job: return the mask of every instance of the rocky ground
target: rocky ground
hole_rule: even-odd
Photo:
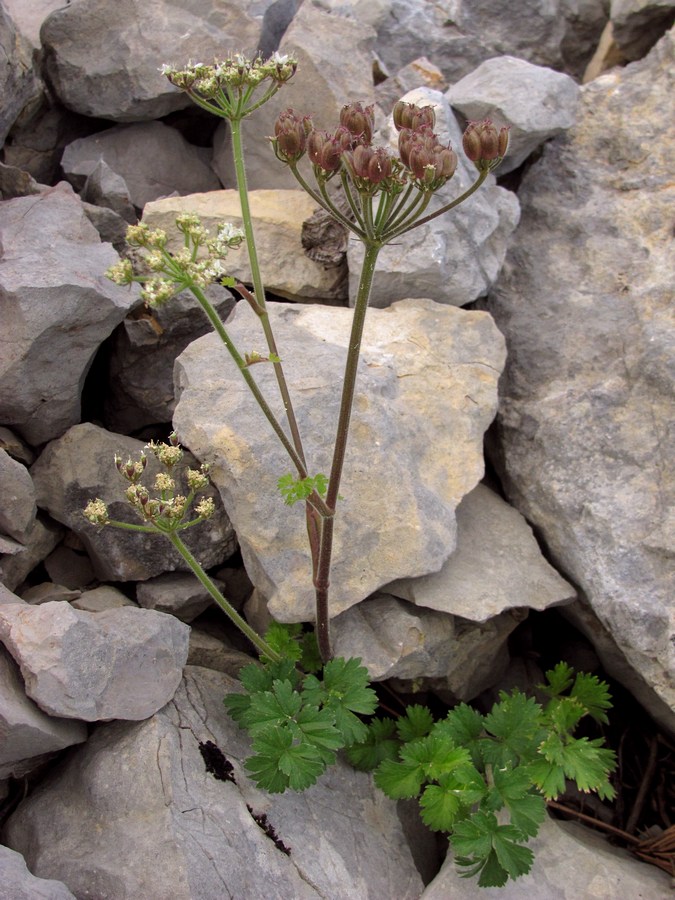
[[[242,771],[247,742],[221,704],[248,652],[167,542],[87,524],[81,509],[96,495],[114,505],[122,495],[113,455],[131,456],[175,427],[192,458],[211,464],[216,516],[188,534],[188,545],[254,627],[312,619],[313,596],[303,516],[280,503],[275,484],[288,466],[191,296],[148,311],[134,289],[116,286],[103,275],[123,250],[127,223],[167,227],[180,211],[195,211],[208,226],[238,218],[227,129],[200,112],[158,72],[162,63],[207,62],[229,49],[291,52],[299,61],[297,76],[247,124],[248,176],[262,268],[301,426],[311,429],[315,469],[326,469],[362,245],[327,224],[268,147],[274,119],[289,105],[329,127],[346,101],[374,102],[379,142],[394,142],[391,106],[400,97],[435,108],[438,134],[458,150],[465,121],[489,117],[512,128],[509,157],[472,200],[387,246],[380,256],[363,350],[332,577],[335,652],[363,658],[373,679],[437,703],[489,702],[502,687],[532,687],[559,658],[612,680],[621,703],[612,738],[620,749],[621,809],[566,796],[567,806],[641,840],[662,838],[664,869],[672,858],[675,681],[673,412],[672,177],[675,5],[671,0],[528,0],[507,9],[494,0],[430,4],[423,0],[227,2],[0,0],[0,97],[0,671],[0,900],[78,897],[99,900],[214,900],[221,897],[403,900],[477,896],[414,813],[378,794],[369,777],[342,764],[302,795],[267,796]],[[580,825],[551,818],[538,836],[533,873],[487,898],[670,897],[668,876]],[[225,288],[213,286],[209,295],[241,347],[261,342],[255,315]],[[226,750],[236,780],[221,780],[203,764],[208,742]],[[471,166],[464,158],[437,203],[471,184]],[[235,251],[232,274],[247,282],[247,253]],[[264,390],[273,373],[261,365],[255,375]]]

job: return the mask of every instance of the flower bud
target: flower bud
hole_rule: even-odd
[[[399,101],[394,105],[393,112],[393,116],[394,124],[397,130],[407,129],[416,130],[421,127],[427,126],[433,129],[435,122],[435,113],[433,107],[429,106],[424,107],[420,107],[414,104],[403,101]]]
[[[357,145],[354,150],[346,153],[345,158],[353,175],[372,184],[377,185],[392,175],[392,159],[384,148],[374,148],[363,145]]]
[[[348,104],[343,107],[340,113],[340,124],[350,132],[354,136],[358,137],[363,144],[370,144],[372,140],[374,124],[374,108],[372,105],[364,108],[360,102]]]
[[[309,117],[297,115],[293,109],[289,108],[280,114],[274,125],[275,139],[274,137],[276,155],[280,160],[291,163],[297,162],[305,153],[307,135],[311,129]]]
[[[336,172],[340,168],[341,160],[341,150],[329,133],[312,130],[307,138],[307,152],[312,163],[328,173]]]
[[[507,152],[509,136],[509,127],[503,127],[498,131],[489,118],[481,122],[470,122],[463,136],[463,148],[468,158],[480,169],[491,169],[496,167]]]

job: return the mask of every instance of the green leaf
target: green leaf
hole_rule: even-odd
[[[426,825],[433,830],[442,831],[453,831],[456,820],[465,817],[471,807],[485,796],[487,787],[480,773],[472,766],[468,766],[439,777],[437,785],[428,785],[424,790],[420,799],[421,816]]]
[[[363,771],[370,771],[374,769],[385,759],[397,760],[400,743],[395,736],[396,732],[396,723],[390,718],[374,719],[367,727],[367,733],[364,740],[347,747],[346,754],[352,766]]]
[[[306,703],[329,709],[334,718],[335,725],[342,734],[346,745],[364,741],[367,735],[367,727],[354,713],[369,715],[374,712],[377,704],[376,694],[368,685],[368,670],[360,664],[360,659],[348,659],[337,658],[328,662],[324,667],[322,681],[310,674],[306,677],[303,684],[303,697]]]
[[[298,713],[302,704],[302,698],[288,681],[281,681],[275,680],[273,684],[273,690],[254,694],[251,698],[251,703],[245,721],[246,726],[250,734],[255,737],[259,733],[269,727],[281,728]]]
[[[250,695],[243,693],[231,693],[226,695],[223,702],[231,717],[240,727],[244,728],[246,717],[250,709],[251,699]]]
[[[499,739],[497,742],[481,741],[480,747],[485,761],[497,767],[512,766],[536,758],[537,747],[547,732],[542,730],[543,714],[541,707],[533,698],[529,698],[519,691],[514,691],[510,694],[500,693],[500,702],[494,705],[490,713],[484,717],[484,727],[488,733]]]
[[[320,473],[314,476],[308,476],[303,479],[296,478],[290,472],[278,479],[277,486],[287,505],[294,505],[296,502],[308,499],[315,489],[320,496],[325,496],[327,491],[328,481],[327,477]]]
[[[320,672],[323,664],[320,653],[316,636],[314,632],[305,632],[302,636],[300,644],[301,648],[301,656],[300,663],[305,672],[312,673]]]
[[[459,866],[470,868],[464,877],[480,873],[478,884],[482,887],[503,886],[509,877],[516,878],[530,871],[533,860],[532,851],[522,845],[522,835],[513,825],[500,825],[494,814],[480,810],[467,819],[458,823],[450,840]]]
[[[544,801],[540,794],[533,791],[531,774],[528,766],[521,766],[515,769],[507,768],[493,771],[493,785],[488,798],[488,806],[493,812],[505,807],[509,810],[510,823],[520,831],[523,838],[535,837],[546,814],[546,809]]]
[[[434,733],[442,734],[451,738],[456,745],[465,747],[470,752],[474,765],[482,769],[484,763],[480,738],[483,733],[484,719],[482,715],[466,704],[462,703],[448,712],[447,717],[434,725]]]
[[[419,794],[425,777],[420,771],[419,766],[414,763],[398,762],[386,758],[375,771],[374,778],[376,785],[388,796],[393,799],[403,799],[415,797]]]
[[[433,717],[427,707],[415,704],[407,707],[405,715],[399,718],[396,725],[399,738],[404,742],[409,742],[428,735],[434,723]]]
[[[468,767],[471,763],[470,756],[466,748],[456,747],[450,739],[443,736],[432,735],[403,746],[400,752],[402,762],[415,764],[419,768],[421,777],[425,780],[435,780],[459,767]]]
[[[286,659],[293,661],[294,663],[299,661],[301,657],[301,650],[298,640],[302,632],[302,625],[298,624],[289,624],[272,621],[269,626],[264,636],[266,641],[270,646],[274,650]]]
[[[340,749],[344,744],[344,739],[341,733],[333,724],[333,718],[330,711],[325,709],[321,710],[312,706],[305,706],[296,716],[295,721],[305,740],[318,748],[330,751]],[[333,761],[336,754],[331,753]]]
[[[601,681],[595,676],[584,673],[578,673],[570,695],[576,699],[593,719],[604,724],[608,723],[608,718],[605,711],[612,707],[611,696],[607,683]]]
[[[558,696],[564,693],[570,688],[573,683],[574,677],[574,670],[566,663],[560,662],[553,669],[546,672],[547,684],[537,686],[551,697]]]
[[[546,805],[542,795],[534,790],[522,797],[510,799],[507,804],[511,823],[526,838],[535,837],[538,833],[541,825],[546,817]]]
[[[563,793],[565,789],[565,777],[563,767],[543,759],[533,762],[528,766],[533,782],[542,793],[547,800],[555,799]]]
[[[270,727],[258,734],[252,745],[256,753],[246,761],[245,765],[258,785],[269,792],[282,792],[287,787],[300,791],[314,784],[325,769],[325,764],[317,748],[306,742],[296,743],[289,729]]]
[[[560,697],[552,700],[548,705],[545,712],[547,723],[553,730],[559,733],[569,733],[573,731],[586,713],[581,703],[573,697]]]
[[[586,792],[602,787],[607,790],[608,773],[613,770],[615,763],[615,754],[602,746],[602,739],[574,738],[569,737],[565,738],[557,734],[550,734],[540,746],[540,753],[548,762],[561,768],[565,777],[574,780],[579,790]]]

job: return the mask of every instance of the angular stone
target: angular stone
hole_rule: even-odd
[[[610,10],[613,38],[627,60],[638,60],[644,56],[673,24],[675,20],[675,0],[611,0]]]
[[[12,199],[0,205],[0,222],[4,254],[0,275],[0,330],[6,343],[0,369],[0,421],[9,425],[30,443],[37,445],[56,437],[80,419],[80,400],[83,383],[94,355],[103,341],[137,301],[137,292],[114,284],[102,274],[119,259],[110,245],[101,244],[97,233],[87,219],[80,200],[68,185],[62,184],[39,195]]]
[[[64,602],[51,602],[36,606],[21,603],[0,605],[0,638],[20,666],[27,693],[49,715],[92,721],[114,719],[142,720],[151,716],[171,699],[180,681],[183,666],[187,660],[189,628],[173,617],[155,611],[126,607],[94,613],[77,610]]]
[[[24,545],[16,545],[16,552],[6,551],[9,555],[0,556],[0,580],[8,589],[13,590],[19,586],[33,569],[49,555],[63,538],[64,529],[55,522],[38,514]]]
[[[15,852],[4,846],[0,845],[0,870],[2,874],[2,885],[0,885],[0,900],[77,900],[74,896],[62,882],[37,878],[30,873],[21,854]]]
[[[129,189],[124,178],[112,169],[104,160],[100,158],[85,180],[81,194],[83,201],[100,207],[109,208],[127,222],[132,224],[136,223],[138,218],[131,202]]]
[[[283,298],[296,301],[328,301],[341,298],[342,272],[334,267],[328,268],[313,260],[304,252],[302,241],[302,225],[317,209],[315,202],[302,190],[257,190],[250,193],[249,200],[255,233],[257,253],[266,290]],[[168,197],[148,205],[144,211],[143,221],[152,228],[163,228],[169,236],[168,248],[177,249],[183,246],[183,236],[176,230],[175,217],[184,212],[196,213],[211,233],[215,234],[218,223],[229,222],[241,228],[241,209],[237,191],[227,190],[191,195],[184,197]],[[246,245],[242,245],[227,256],[227,273],[247,284],[251,281],[250,267]]]
[[[372,49],[376,33],[369,23],[356,21],[348,15],[332,14],[323,3],[307,0],[300,5],[279,45],[279,52],[293,56],[298,62],[297,74],[277,95],[243,123],[243,132],[246,150],[247,181],[250,189],[297,189],[298,184],[285,165],[276,160],[267,136],[274,134],[274,123],[280,112],[290,107],[305,115],[313,115],[316,128],[335,130],[339,121],[339,113],[344,104],[353,100],[372,103],[374,99],[372,71]],[[225,187],[233,188],[236,184],[229,137],[223,124],[215,135],[213,167]],[[362,7],[372,9],[373,4],[368,2]]]
[[[188,291],[183,291],[166,304],[154,309],[142,308],[127,317],[111,338],[107,379],[109,387],[104,402],[106,427],[114,431],[125,434],[139,431],[147,426],[171,422],[175,403],[173,380],[173,367],[176,357],[195,339],[211,330],[211,325],[195,297]],[[230,292],[219,285],[213,284],[204,289],[207,298],[223,321],[227,319],[236,302]]]
[[[448,614],[414,606],[388,594],[377,594],[338,616],[332,623],[332,637],[334,654],[346,658],[359,656],[374,681],[392,678],[410,681],[422,678],[443,696],[449,693],[456,700],[468,701],[493,685],[499,678],[507,661],[506,642],[510,634],[523,618],[525,613],[517,611],[494,616],[485,624],[470,623]]]
[[[87,729],[85,723],[48,716],[25,694],[24,685],[17,666],[4,647],[0,644],[0,736],[0,778],[21,777],[43,762],[52,754],[74,744],[84,742],[87,738]],[[21,602],[15,597],[16,604]]]
[[[547,818],[542,825],[539,834],[527,844],[536,857],[530,873],[499,888],[478,888],[475,879],[462,878],[454,865],[452,853],[448,855],[441,871],[422,893],[420,900],[474,900],[477,896],[490,900],[577,900],[583,897],[595,900],[615,900],[619,897],[643,898],[651,900],[668,900],[672,897],[667,874],[635,859],[624,850],[613,847],[597,832],[574,823]]]
[[[63,153],[62,164],[65,175],[77,190],[82,189],[102,162],[121,179],[128,190],[128,199],[134,206],[142,209],[146,203],[175,192],[186,194],[220,189],[220,182],[209,167],[210,151],[189,144],[178,131],[160,122],[146,122],[136,124],[119,126],[76,140],[68,145]]]
[[[675,140],[675,38],[667,35],[643,61],[606,74],[585,86],[577,125],[566,136],[546,146],[542,160],[528,172],[520,191],[525,211],[499,282],[488,303],[507,339],[510,359],[501,386],[498,462],[509,499],[537,529],[558,568],[578,585],[630,664],[662,700],[647,707],[665,725],[675,731],[675,610],[674,527],[675,489],[672,456],[675,332],[672,304],[672,207],[675,200],[669,144]],[[644,122],[664,122],[659,138]]]
[[[153,609],[173,615],[182,621],[188,623],[198,616],[214,602],[208,592],[194,575],[186,573],[166,573],[137,585],[137,601],[142,608]],[[218,583],[214,582],[216,587],[223,588]]]
[[[71,590],[65,586],[48,582],[44,582],[40,584],[31,587],[21,592],[21,596],[24,601],[33,605],[38,605],[49,602],[56,602],[76,600],[80,597],[80,591],[76,590]]]
[[[32,528],[37,511],[35,500],[35,490],[29,474],[25,466],[11,457],[4,449],[0,449],[0,531],[20,542],[26,539]]]
[[[111,519],[136,523],[140,522],[124,498],[124,492],[128,484],[119,474],[114,463],[115,453],[126,458],[138,459],[145,446],[144,442],[108,432],[91,423],[72,427],[62,438],[49,444],[31,470],[38,497],[38,505],[49,510],[53,518],[69,527],[81,540],[88,553],[97,576],[101,581],[123,581],[144,580],[167,571],[188,570],[187,564],[167,540],[159,534],[131,532],[110,526],[97,529],[84,518],[83,511],[89,501],[98,498],[108,503]],[[232,528],[220,503],[216,501],[216,513],[211,519],[183,532],[183,540],[205,568],[220,564],[235,551],[236,541]],[[145,483],[151,486],[160,467],[153,454],[148,453]],[[190,454],[184,456],[185,465],[197,469],[197,464]],[[205,495],[217,498],[217,492],[210,487]]]
[[[26,108],[36,104],[43,86],[39,80],[32,56],[32,46],[15,23],[11,14],[4,5],[0,5],[0,41],[2,65],[0,65],[0,95],[3,99],[0,109],[0,147],[4,143],[8,133],[17,119]]]
[[[439,568],[454,548],[456,535],[454,508],[483,475],[482,436],[494,413],[496,382],[504,360],[502,339],[489,317],[424,300],[407,300],[384,310],[370,310],[366,324],[351,427],[335,535],[331,607],[337,615],[395,578],[425,574]],[[212,477],[222,494],[236,530],[249,577],[269,603],[270,612],[281,621],[306,621],[313,618],[314,599],[304,517],[300,509],[289,510],[280,499],[276,482],[292,466],[218,338],[211,334],[191,344],[176,363],[178,401],[173,423],[199,459],[212,464]],[[309,305],[267,304],[301,428],[306,435],[310,472],[329,472],[341,382],[353,313],[346,309]],[[242,350],[262,346],[258,319],[247,304],[239,304],[227,330]],[[263,365],[256,367],[256,381],[277,410],[275,372]]]
[[[451,106],[469,120],[475,121],[489,118],[499,126],[510,125],[508,153],[498,170],[499,177],[517,168],[545,141],[567,130],[574,124],[580,96],[579,85],[567,75],[509,56],[503,56],[488,60],[451,87],[445,95]]]
[[[370,306],[383,308],[398,300],[411,297],[429,297],[440,303],[462,306],[485,294],[498,275],[506,253],[507,243],[518,222],[519,204],[515,194],[497,186],[495,177],[491,175],[472,197],[440,218],[418,227],[389,243],[380,252],[371,295]],[[460,158],[455,176],[431,200],[426,214],[436,211],[469,188],[476,180],[477,170],[463,155],[461,148],[462,131],[446,99],[440,92],[423,87],[405,94],[404,101],[434,108],[436,115],[435,131],[444,145],[450,142]],[[351,303],[355,299],[364,256],[363,244],[351,235],[348,246],[349,288]],[[398,135],[391,117],[378,136],[397,154]]]
[[[530,527],[519,513],[483,484],[479,484],[462,501],[457,511],[458,536],[456,549],[438,572],[413,579],[400,580],[386,586],[387,592],[418,605],[451,614],[473,622],[484,622],[505,610],[523,608],[540,611],[552,606],[571,602],[575,597],[575,591],[544,558]]]
[[[190,105],[188,96],[174,88],[159,70],[164,63],[182,65],[189,60],[221,58],[229,51],[255,52],[263,40],[263,17],[271,2],[264,0],[251,12],[240,4],[191,0],[163,5],[161,11],[141,0],[121,0],[112,6],[105,0],[82,0],[75,4],[56,9],[45,21],[40,36],[46,53],[48,78],[55,93],[66,107],[84,115],[123,122],[131,122],[159,118]]]
[[[96,588],[82,593],[80,597],[70,602],[74,609],[83,610],[89,612],[100,612],[105,610],[127,606],[137,606],[129,598],[118,589],[110,585],[102,585]]]
[[[544,4],[537,0],[524,0],[516,5],[500,5],[491,0],[458,0],[452,3],[430,4],[424,0],[390,0],[387,16],[378,23],[375,51],[390,71],[395,71],[419,56],[425,55],[440,68],[451,83],[467,75],[485,60],[506,54],[518,57],[534,64],[565,70],[569,61],[574,74],[579,74],[593,52],[594,43],[602,28],[606,11],[601,0],[553,0]]]
[[[90,560],[87,554],[61,544],[44,561],[45,568],[51,580],[74,590],[82,589],[91,584],[95,579],[95,574]]]
[[[11,816],[6,828],[6,844],[24,853],[32,870],[43,877],[62,878],[77,896],[191,899],[224,897],[307,900],[329,897],[411,900],[420,896],[424,886],[413,862],[394,804],[376,789],[369,774],[354,771],[340,760],[312,787],[301,793],[269,794],[257,789],[247,778],[242,762],[251,753],[248,739],[223,712],[222,696],[237,689],[237,682],[222,673],[188,667],[183,685],[172,702],[146,723],[113,723],[99,728],[82,751],[73,754],[59,773],[49,776]],[[236,784],[206,772],[199,745],[211,741],[232,765]],[[263,813],[290,854],[283,853],[253,820]],[[59,829],[46,827],[58,808]]]

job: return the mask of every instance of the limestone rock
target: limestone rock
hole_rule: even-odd
[[[398,300],[413,296],[428,296],[440,303],[462,306],[485,294],[497,277],[505,255],[508,241],[518,222],[519,206],[516,195],[498,186],[492,174],[476,193],[465,202],[441,217],[418,227],[394,240],[380,251],[371,297],[371,307],[385,307]],[[444,145],[450,142],[460,158],[455,176],[434,196],[426,212],[433,213],[468,189],[477,177],[476,169],[463,155],[461,148],[462,131],[446,99],[440,92],[424,87],[405,94],[404,101],[423,106],[433,106],[436,114],[435,130]],[[354,302],[364,255],[363,243],[350,235],[348,254],[350,300]],[[390,116],[387,126],[380,131],[380,137],[396,153],[398,136]]]
[[[297,182],[284,165],[276,160],[267,138],[274,133],[274,123],[280,112],[290,107],[305,115],[313,115],[315,127],[334,130],[339,122],[339,112],[345,103],[355,100],[370,104],[374,99],[372,72],[372,49],[376,33],[369,23],[331,12],[325,3],[314,0],[305,0],[299,7],[279,45],[279,52],[294,56],[298,62],[297,74],[283,89],[256,114],[245,121],[243,131],[246,149],[247,178],[250,189],[297,188]],[[226,187],[234,187],[236,183],[229,139],[221,125],[214,143],[214,169]],[[374,5],[361,4],[364,9]]]
[[[63,154],[62,165],[65,175],[75,188],[80,190],[96,171],[101,162],[122,179],[131,203],[141,209],[149,202],[173,193],[186,194],[220,189],[220,182],[209,167],[210,152],[188,143],[178,131],[159,121],[117,126],[74,141],[67,146]]]
[[[2,885],[0,885],[0,900],[75,900],[75,897],[62,882],[37,878],[29,871],[21,854],[15,852],[4,846],[0,845],[0,869],[2,873]]]
[[[566,137],[547,145],[541,161],[530,170],[521,188],[524,216],[489,306],[508,341],[509,361],[501,386],[498,461],[509,498],[538,530],[558,568],[579,586],[634,670],[651,685],[662,702],[647,707],[662,723],[675,730],[675,610],[674,528],[675,488],[672,449],[675,337],[672,303],[672,206],[675,199],[669,145],[674,139],[675,39],[667,35],[645,60],[602,76],[584,87],[578,122]],[[666,720],[660,716],[662,706],[671,711]]]
[[[60,542],[65,530],[55,522],[38,513],[24,544],[16,544],[14,550],[3,549],[2,553],[7,555],[0,556],[0,582],[11,590],[17,588],[34,568],[48,556]]]
[[[545,141],[563,132],[574,124],[580,89],[570,76],[510,56],[503,56],[488,60],[447,90],[446,97],[452,107],[457,110],[468,120],[476,121],[488,118],[500,126],[510,126],[508,153],[498,170],[499,177],[515,169]]]
[[[0,421],[9,425],[30,443],[41,444],[57,436],[80,420],[80,400],[83,383],[94,355],[103,341],[137,301],[137,292],[114,284],[103,276],[107,268],[119,260],[111,245],[101,244],[97,233],[87,219],[80,201],[65,183],[51,190],[37,195],[12,199],[0,205],[3,256],[0,268],[0,330],[6,343],[0,369]]]
[[[166,304],[154,309],[143,307],[136,310],[127,317],[111,338],[107,377],[109,388],[104,403],[106,427],[114,431],[128,435],[151,425],[171,422],[175,404],[173,380],[173,367],[175,359],[191,341],[211,330],[209,321],[191,292],[183,291]],[[235,303],[230,291],[214,283],[205,288],[205,294],[223,321],[227,319]]]
[[[0,746],[0,778],[14,777],[19,778],[36,767],[52,754],[74,744],[80,743],[88,739],[85,723],[48,716],[25,694],[24,685],[17,666],[7,651],[0,644],[0,732],[2,739]],[[4,884],[4,870],[0,861]],[[0,885],[0,899],[4,889]]]
[[[666,873],[636,860],[625,851],[613,847],[599,833],[576,824],[548,818],[544,822],[538,835],[528,843],[535,856],[533,867],[529,874],[498,888],[478,888],[474,879],[463,879],[455,868],[452,853],[449,853],[441,871],[421,895],[421,900],[475,900],[478,891],[484,900],[522,900],[529,897],[538,900],[578,900],[582,897],[597,900],[614,900],[618,897],[630,897],[636,900],[669,900],[672,896]]]
[[[332,897],[378,900],[387,897],[415,900],[424,889],[400,826],[395,804],[376,789],[369,774],[354,771],[340,761],[306,792],[271,795],[256,789],[246,776],[241,762],[251,752],[247,738],[223,712],[222,695],[237,688],[237,682],[223,674],[191,667],[186,670],[184,684],[170,703],[150,720],[141,724],[113,723],[99,728],[82,751],[73,754],[61,771],[50,776],[12,815],[6,827],[6,843],[25,854],[29,865],[38,875],[64,879],[74,894],[116,897],[170,897],[174,900],[223,897],[307,900]],[[231,763],[236,783],[215,778],[206,769],[198,744],[211,741]],[[290,854],[282,853],[255,822],[252,814],[265,816]],[[48,828],[57,808],[60,828]]]
[[[31,470],[37,493],[38,505],[49,510],[51,516],[66,525],[80,538],[90,557],[97,577],[104,581],[121,581],[142,580],[167,572],[188,569],[187,564],[162,535],[126,531],[109,526],[98,530],[83,517],[83,510],[89,501],[98,498],[108,503],[111,519],[139,523],[130,506],[123,498],[128,483],[120,476],[114,464],[115,453],[124,458],[138,459],[145,445],[142,441],[109,432],[92,424],[82,424],[72,428],[60,439],[49,444]],[[235,551],[235,536],[221,505],[217,503],[214,517],[183,533],[183,540],[206,568],[221,563]],[[149,453],[145,481],[150,487],[160,467],[153,455]],[[185,455],[185,464],[196,468],[197,464],[189,453]],[[210,489],[204,495],[217,497],[216,492]]]
[[[332,623],[332,638],[335,655],[345,657],[360,657],[374,681],[392,678],[410,681],[422,678],[442,695],[450,694],[454,699],[469,701],[498,680],[508,660],[506,644],[509,635],[524,617],[522,612],[509,612],[493,617],[485,624],[470,623],[448,614],[414,606],[388,594],[377,594],[338,616]]]
[[[422,0],[390,0],[387,16],[379,22],[375,50],[389,71],[395,71],[423,54],[440,68],[451,83],[465,76],[487,59],[507,54],[526,60],[536,65],[564,69],[569,61],[573,74],[579,74],[592,54],[594,42],[602,29],[606,15],[601,0],[556,0],[543,4],[537,0],[526,0],[516,5],[497,4],[492,0],[455,0],[451,3],[430,4]]]
[[[76,599],[71,602],[73,608],[90,612],[100,612],[109,609],[137,605],[118,589],[110,585],[103,585],[84,592]]]
[[[168,573],[156,577],[138,585],[137,590],[137,599],[140,606],[147,609],[153,609],[173,615],[184,622],[189,623],[206,609],[213,604],[212,598],[194,575],[186,573]],[[223,587],[216,582],[216,587]]]
[[[51,602],[36,606],[21,603],[0,605],[0,638],[20,666],[27,693],[49,715],[92,721],[114,719],[142,720],[151,716],[171,699],[180,681],[183,667],[187,658],[189,628],[175,618],[156,611],[125,607],[94,613],[77,610],[64,602]]]
[[[32,46],[15,23],[11,14],[4,5],[0,5],[0,95],[3,99],[0,108],[0,147],[4,142],[6,137],[16,120],[27,107],[38,102],[41,86],[32,58]]]
[[[502,339],[489,317],[424,300],[407,300],[367,314],[355,403],[335,535],[332,608],[337,615],[395,578],[426,574],[439,568],[455,547],[456,530],[454,510],[461,499],[483,475],[482,436],[494,413],[496,382],[504,360]],[[217,337],[211,334],[191,344],[176,363],[178,401],[173,424],[198,458],[212,465],[211,472],[236,530],[249,577],[269,603],[270,612],[281,621],[306,621],[312,618],[314,604],[304,516],[300,509],[289,510],[282,502],[275,482],[291,469],[289,460]],[[310,472],[329,472],[341,380],[353,313],[345,308],[268,304],[301,430],[306,433]],[[258,348],[262,338],[256,316],[247,304],[239,304],[227,329],[240,348]],[[272,367],[256,366],[256,378],[264,396],[276,397],[276,382]]]
[[[310,196],[301,190],[257,190],[250,193],[249,199],[259,261],[266,290],[283,298],[298,301],[328,301],[340,298],[343,278],[340,268],[326,267],[312,259],[304,252],[302,242],[302,225],[318,208]],[[229,222],[241,228],[241,209],[237,191],[228,190],[161,199],[149,205],[145,208],[143,220],[151,228],[163,228],[169,236],[168,249],[183,247],[183,238],[174,225],[176,216],[184,212],[195,212],[213,235],[219,223]],[[227,258],[228,273],[245,283],[250,283],[251,275],[246,247],[243,243],[239,248],[231,251]]]
[[[544,558],[531,530],[522,516],[485,485],[479,484],[462,501],[457,511],[458,535],[456,549],[438,572],[414,579],[407,579],[387,585],[388,592],[418,605],[451,614],[473,622],[484,622],[505,610],[523,608],[540,610],[574,600],[575,591]]]
[[[46,54],[48,78],[54,91],[64,106],[81,114],[121,122],[132,122],[161,117],[190,105],[188,97],[173,87],[159,70],[164,63],[178,65],[190,60],[220,58],[229,51],[255,52],[262,43],[264,14],[272,3],[262,0],[251,14],[240,3],[206,2],[202,0],[181,0],[162,3],[160,15],[157,7],[142,0],[120,0],[112,6],[105,0],[81,0],[53,12],[42,25],[41,38]]]
[[[4,449],[0,449],[0,531],[14,538],[20,542],[26,538],[34,522],[37,510],[35,503],[35,490],[29,474],[25,466],[11,457]]]
[[[613,38],[627,60],[638,60],[644,56],[673,24],[675,20],[675,0],[611,0],[610,11]]]

